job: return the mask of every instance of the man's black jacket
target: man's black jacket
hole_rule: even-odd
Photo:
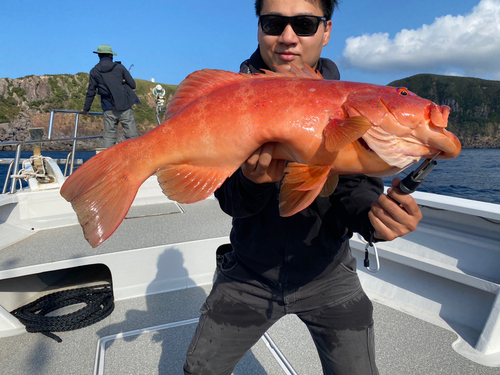
[[[239,169],[214,193],[223,211],[233,217],[233,226],[230,237],[234,252],[240,264],[257,275],[278,286],[298,287],[313,280],[325,277],[345,258],[349,251],[348,239],[352,236],[352,232],[359,232],[366,240],[370,238],[373,228],[368,218],[368,213],[372,204],[384,190],[381,178],[371,178],[364,175],[355,175],[341,176],[337,189],[330,197],[319,197],[306,209],[290,217],[280,217],[279,212],[279,183],[256,184],[246,178]],[[268,69],[257,50],[250,59],[242,63],[241,72],[257,72],[261,69]],[[318,69],[325,79],[340,79],[336,65],[328,59],[321,59]]]

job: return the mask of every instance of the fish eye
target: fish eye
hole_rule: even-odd
[[[398,94],[402,96],[406,96],[408,95],[408,91],[407,89],[403,87],[401,87],[397,88],[397,90]]]

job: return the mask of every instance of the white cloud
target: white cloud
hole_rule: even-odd
[[[470,13],[464,16],[455,16],[448,15],[438,18],[430,25],[424,25],[420,28],[415,30],[401,30],[392,40],[387,33],[366,34],[362,36],[348,38],[343,53],[343,65],[371,72],[386,72],[391,71],[410,72],[428,72],[472,76],[479,76],[492,79],[500,79],[500,0],[481,0],[478,5],[474,7]]]

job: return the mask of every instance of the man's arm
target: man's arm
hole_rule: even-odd
[[[388,195],[383,194],[383,184],[381,179],[369,177],[362,175],[340,176],[340,181],[336,191],[334,191],[336,216],[343,225],[353,232],[359,233],[366,240],[384,240],[389,241],[402,236],[416,229],[418,223],[422,217],[421,211],[412,196],[400,192],[398,188],[399,179],[393,179],[393,188],[389,189]]]
[[[383,194],[372,205],[369,214],[369,218],[375,230],[374,237],[380,239],[391,241],[396,238],[400,237],[415,230],[422,217],[422,212],[414,199],[411,195],[405,194],[398,188],[400,180],[398,177],[392,180],[392,188],[388,189],[387,195]]]
[[[272,155],[274,148],[274,144],[265,144],[253,153],[241,167],[229,178],[224,183],[214,194],[219,201],[221,209],[230,216],[241,218],[250,216],[257,213],[262,210],[269,200],[276,196],[278,191],[275,182],[280,181],[283,176],[285,165],[285,161],[272,159]]]
[[[123,78],[125,82],[130,88],[134,89],[136,88],[136,84],[129,71],[128,71],[124,66],[122,70],[123,72]]]
[[[341,222],[352,231],[361,234],[366,240],[370,240],[373,232],[374,239],[390,241],[415,230],[422,217],[421,211],[412,196],[403,193],[398,189],[399,179],[393,179],[393,188],[388,190],[388,195],[383,194],[383,184],[381,179],[368,177],[363,175],[353,175],[349,176],[341,176],[341,182],[334,194],[338,200],[335,210]],[[231,176],[215,194],[219,200],[222,210],[233,217],[240,217],[249,216],[261,210],[275,192],[274,182],[280,181],[283,176],[286,163],[282,160],[272,159],[274,144],[265,144],[251,155],[238,172]]]
[[[90,109],[94,99],[96,92],[97,83],[91,71],[89,77],[89,83],[84,106],[83,111],[85,115],[87,115]]]
[[[370,177],[360,174],[354,174],[352,175],[343,175],[339,176],[339,182],[336,189],[330,198],[333,205],[333,210],[335,217],[341,224],[352,232],[359,233],[365,240],[369,241],[374,230],[368,214],[374,201],[376,201],[383,192],[384,188],[383,181],[379,178]]]
[[[272,157],[275,145],[274,143],[266,143],[254,152],[241,167],[243,174],[250,180],[258,184],[276,182],[280,181],[283,177],[286,164],[286,160],[273,159]]]

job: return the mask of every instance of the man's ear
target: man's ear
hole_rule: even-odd
[[[323,38],[323,47],[327,45],[328,45],[331,33],[332,27],[332,21],[330,20],[329,19],[326,23]]]

